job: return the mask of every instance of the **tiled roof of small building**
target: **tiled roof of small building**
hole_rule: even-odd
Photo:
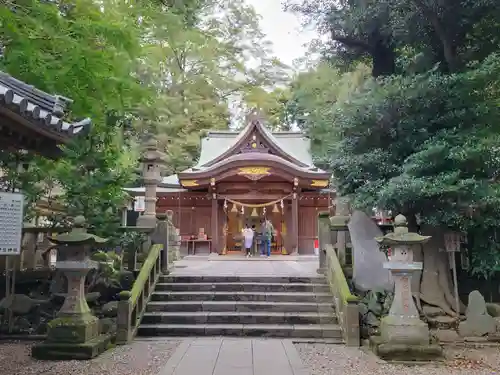
[[[68,138],[81,133],[87,132],[90,128],[92,121],[88,118],[78,122],[70,123],[63,120],[68,105],[72,103],[70,99],[60,96],[48,94],[9,75],[0,71],[0,105],[17,114],[34,124],[40,126],[42,132],[51,132],[58,138]]]

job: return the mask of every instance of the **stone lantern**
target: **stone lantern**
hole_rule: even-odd
[[[382,358],[404,360],[421,360],[441,355],[441,348],[437,345],[429,345],[430,341],[429,329],[427,324],[421,320],[413,299],[411,291],[411,279],[413,271],[422,270],[422,262],[413,262],[413,246],[425,243],[429,240],[431,236],[422,236],[408,231],[406,218],[402,215],[398,215],[394,221],[394,232],[389,233],[382,237],[375,238],[378,244],[392,247],[392,256],[390,261],[384,263],[384,268],[389,269],[395,284],[394,298],[388,315],[382,318],[380,328],[381,337],[376,341],[377,347],[376,351]]]
[[[85,279],[88,272],[92,269],[97,267],[97,263],[90,259],[92,246],[106,242],[107,240],[88,233],[85,227],[85,220],[81,215],[74,219],[74,228],[69,232],[49,239],[58,246],[58,259],[56,263],[56,269],[61,270],[68,282],[68,291],[63,305],[58,313],[56,318],[48,323],[48,332],[46,341],[34,346],[32,350],[32,356],[39,359],[90,359],[105,351],[110,340],[110,335],[100,335],[99,328],[99,319],[93,315],[86,301],[85,292]]]
[[[161,172],[161,168],[163,160],[162,153],[158,151],[157,143],[153,138],[146,143],[144,152],[140,160],[142,164],[142,177],[145,188],[145,209],[143,214],[137,219],[137,227],[155,228],[156,224],[156,193],[158,184],[162,182]]]

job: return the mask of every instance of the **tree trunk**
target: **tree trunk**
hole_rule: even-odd
[[[427,227],[423,230],[424,234],[433,236],[428,243],[423,246],[423,267],[422,278],[420,286],[420,299],[427,304],[441,308],[446,315],[456,316],[454,295],[451,291],[451,280],[448,256],[444,249],[443,230]],[[461,303],[460,310],[466,309]]]
[[[449,72],[456,72],[460,67],[460,60],[457,53],[457,49],[449,30],[444,25],[437,12],[426,4],[423,0],[414,0],[415,5],[418,7],[424,16],[430,23],[442,45],[443,53]]]

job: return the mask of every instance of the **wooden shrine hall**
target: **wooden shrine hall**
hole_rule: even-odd
[[[330,174],[314,166],[310,152],[310,140],[299,132],[270,132],[257,117],[249,117],[246,127],[239,132],[231,131],[210,131],[206,138],[202,139],[200,158],[196,165],[175,175],[164,177],[161,184],[156,189],[157,201],[156,212],[174,211],[175,226],[179,228],[184,254],[203,254],[214,252],[222,254],[243,252],[242,229],[247,225],[255,228],[257,241],[261,230],[261,222],[265,217],[272,222],[275,230],[270,249],[275,254],[313,254],[317,235],[317,216],[320,211],[327,211],[334,193],[329,189]],[[143,196],[145,191],[145,187],[125,189],[132,195]]]

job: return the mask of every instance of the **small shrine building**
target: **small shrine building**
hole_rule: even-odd
[[[328,210],[335,193],[329,189],[330,174],[314,166],[310,150],[310,140],[299,132],[271,132],[264,126],[263,121],[253,115],[241,131],[211,131],[202,139],[200,158],[196,165],[175,175],[164,177],[161,184],[156,189],[157,199],[156,212],[164,212],[171,209],[174,213],[174,224],[179,229],[185,252],[192,254],[203,254],[214,252],[221,254],[238,253],[243,252],[241,231],[247,224],[259,232],[263,218],[269,219],[273,224],[276,234],[273,238],[271,249],[273,254],[313,254],[317,238],[317,217],[319,212]],[[144,195],[145,187],[126,189],[130,194],[138,196]]]

